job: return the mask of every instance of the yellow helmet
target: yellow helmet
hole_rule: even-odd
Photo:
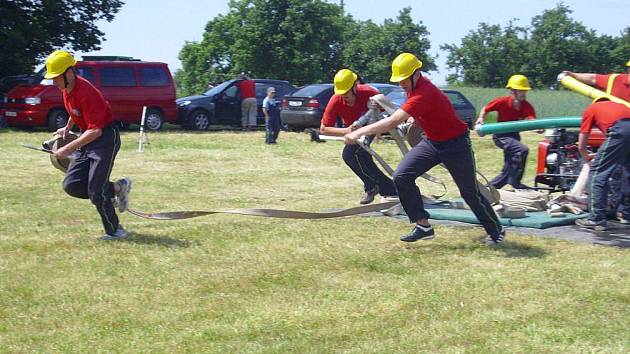
[[[334,94],[344,94],[352,88],[358,77],[355,73],[348,69],[342,69],[337,72],[334,78]]]
[[[416,56],[410,53],[402,53],[395,58],[392,63],[392,74],[390,78],[390,82],[399,82],[413,75],[416,70],[421,68],[423,64]]]
[[[516,90],[531,90],[527,77],[523,75],[518,74],[510,77],[506,86],[506,88],[508,88]]]
[[[630,67],[630,59],[626,64],[627,67]]]
[[[51,79],[58,76],[62,74],[69,68],[74,66],[77,62],[73,56],[68,52],[64,50],[56,50],[47,57],[46,62],[46,70],[45,79]]]

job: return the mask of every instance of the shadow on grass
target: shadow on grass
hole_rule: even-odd
[[[121,241],[125,242],[141,244],[150,245],[155,245],[163,247],[172,248],[187,248],[191,246],[197,246],[201,244],[197,241],[193,241],[176,239],[170,237],[164,236],[156,236],[136,233],[131,231],[129,234],[130,237]]]
[[[485,246],[485,237],[475,239],[471,242],[465,241],[454,243],[445,244],[432,241],[424,241],[406,245],[407,250],[423,250],[433,254],[444,254],[463,251],[472,253],[485,250],[495,252],[499,252],[503,253],[505,257],[512,258],[542,258],[546,256],[547,252],[543,248],[526,245],[511,240],[505,241],[501,245]]]
[[[609,228],[607,231],[596,231],[592,230],[582,229],[582,231],[590,234],[593,243],[601,245],[621,247],[622,248],[626,248],[630,247],[630,226],[618,224],[619,223],[608,222]]]

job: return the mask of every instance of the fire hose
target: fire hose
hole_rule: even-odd
[[[387,201],[385,202],[350,208],[333,211],[317,212],[312,212],[272,209],[251,208],[241,209],[235,209],[216,211],[182,211],[155,213],[148,213],[135,210],[128,208],[129,213],[139,217],[156,220],[179,220],[214,214],[232,214],[253,216],[298,219],[323,219],[344,217],[372,212],[381,212],[386,215],[392,214],[399,201]],[[72,160],[72,156],[62,159],[58,159],[53,155],[55,151],[77,138],[77,134],[69,134],[64,140],[60,135],[55,134],[52,139],[44,142],[41,147],[26,144],[22,144],[23,147],[48,154],[54,167],[65,173]]]

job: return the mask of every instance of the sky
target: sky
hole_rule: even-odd
[[[177,55],[186,42],[201,41],[206,23],[217,16],[229,12],[228,0],[180,0],[176,1],[164,0],[125,0],[124,4],[112,22],[98,21],[99,29],[105,33],[105,40],[101,45],[101,50],[85,53],[75,53],[79,55],[113,55],[132,56],[143,60],[166,62],[173,73],[182,66]],[[439,50],[441,44],[461,44],[461,39],[482,22],[504,26],[514,19],[516,25],[529,26],[532,18],[545,10],[554,8],[559,0],[523,0],[519,1],[499,0],[444,0],[434,1],[418,0],[414,1],[398,0],[345,0],[345,11],[358,20],[371,20],[382,25],[384,19],[394,19],[403,7],[412,7],[411,15],[415,23],[422,22],[430,33],[431,49],[428,53],[433,56],[437,55],[438,72],[429,72],[431,79],[439,85],[444,84],[448,71],[445,64],[447,53]],[[630,0],[566,0],[562,2],[573,11],[571,18],[600,33],[618,37],[622,30],[630,25]]]

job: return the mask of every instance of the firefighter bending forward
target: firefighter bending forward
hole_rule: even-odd
[[[320,133],[326,135],[343,136],[357,127],[354,123],[367,111],[369,98],[380,93],[368,85],[359,84],[358,76],[350,70],[342,69],[335,74],[334,81],[334,94],[326,108],[321,122]],[[361,179],[364,185],[364,194],[359,204],[368,204],[372,202],[377,194],[386,197],[394,197],[398,195],[392,180],[386,176],[376,165],[371,155],[358,145],[346,145],[343,150],[342,157],[347,166]],[[341,117],[345,127],[334,127],[337,117]]]
[[[394,174],[394,182],[398,191],[400,201],[411,223],[416,223],[410,234],[401,237],[401,241],[410,242],[433,239],[434,231],[428,220],[430,215],[424,208],[420,191],[415,182],[417,178],[438,164],[443,163],[453,178],[463,198],[483,226],[487,234],[486,245],[493,245],[503,242],[506,230],[501,226],[495,213],[490,204],[477,187],[475,162],[467,127],[457,116],[447,96],[420,73],[422,63],[414,54],[402,53],[393,60],[390,81],[398,83],[406,91],[408,99],[400,108],[387,118],[349,133],[345,137],[345,144],[354,145],[362,135],[371,135],[390,131],[411,117],[423,128],[426,136],[405,155]]]
[[[62,91],[64,106],[69,114],[68,125],[57,130],[57,134],[65,138],[75,124],[79,127],[82,133],[78,138],[54,152],[54,157],[58,159],[73,158],[67,170],[63,183],[64,191],[75,198],[90,199],[100,215],[105,232],[102,240],[113,240],[127,238],[127,233],[120,223],[114,207],[115,200],[121,213],[128,207],[128,196],[131,186],[131,181],[127,176],[113,183],[109,181],[115,158],[121,144],[118,125],[112,118],[111,108],[100,92],[87,80],[78,75],[74,67],[77,63],[74,57],[66,51],[58,50],[50,54],[46,61],[46,79],[52,79],[55,86]]]
[[[590,172],[589,197],[589,218],[576,220],[576,224],[582,227],[599,231],[607,231],[607,206],[608,194],[610,186],[609,179],[619,164],[623,168],[626,176],[630,175],[630,108],[618,103],[599,99],[595,99],[593,104],[584,111],[578,141],[578,148],[585,161],[591,164]],[[594,125],[606,134],[606,138],[595,156],[591,155],[587,149],[588,138]],[[630,202],[626,199],[621,202],[621,213],[624,220],[630,220]],[[629,181],[626,177],[622,182],[626,184],[621,186],[622,190],[627,189]]]

